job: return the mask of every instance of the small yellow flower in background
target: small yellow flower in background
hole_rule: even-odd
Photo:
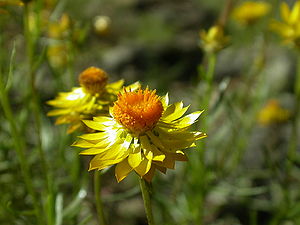
[[[240,5],[233,9],[232,15],[233,19],[243,25],[249,25],[253,24],[263,17],[269,13],[271,9],[271,5],[269,3],[263,2],[245,1]]]
[[[205,51],[209,53],[215,53],[219,51],[225,47],[228,43],[229,41],[229,37],[224,35],[224,31],[222,26],[216,25],[212,27],[207,31],[203,30],[201,30],[199,34],[200,36],[200,45],[204,50]]]
[[[49,40],[49,45],[47,49],[47,55],[49,63],[53,68],[61,68],[67,64],[68,60],[68,47],[66,42],[65,41],[70,33],[70,19],[68,15],[67,14],[63,14],[58,21],[47,21],[48,24],[46,25],[47,29],[47,34],[50,39]],[[44,11],[45,17],[43,18],[49,18],[47,17],[51,16],[46,14],[50,11]]]
[[[62,92],[53,100],[48,101],[47,103],[56,108],[47,113],[48,116],[58,116],[55,124],[70,124],[68,131],[68,133],[74,132],[76,130],[83,127],[81,120],[86,119],[90,119],[94,116],[101,115],[109,115],[109,106],[117,99],[117,95],[122,89],[125,80],[120,80],[116,82],[108,84],[107,82],[108,78],[107,74],[101,69],[94,67],[89,67],[80,74],[79,78],[79,82],[82,87],[77,87],[73,88],[71,92]],[[125,88],[130,88],[134,90],[140,87],[139,83],[135,83]]]
[[[53,10],[54,9],[56,4],[57,4],[57,0],[44,0],[44,5],[46,9]]]
[[[291,114],[289,110],[282,108],[277,100],[274,99],[270,99],[264,108],[262,108],[258,115],[258,122],[263,125],[268,125],[285,122],[286,121],[290,118]]]
[[[296,47],[300,48],[300,1],[297,1],[294,5],[292,9],[290,9],[286,2],[282,2],[280,6],[281,15],[283,22],[281,22],[275,21],[271,22],[270,27],[273,31],[277,32],[284,40],[284,43],[289,44],[291,44]]]
[[[105,35],[109,33],[111,25],[111,19],[107,16],[96,16],[94,22],[94,29],[97,34],[101,36],[101,35]]]
[[[53,44],[48,46],[47,50],[47,54],[48,60],[51,66],[55,68],[61,68],[65,65],[67,64],[68,58],[68,53],[66,44],[58,43],[57,44]]]
[[[19,6],[23,6],[24,4],[22,1],[18,0],[1,0],[0,2],[0,6],[14,5]]]
[[[118,182],[124,179],[131,171],[135,171],[139,176],[150,182],[156,169],[164,173],[166,172],[167,168],[174,169],[175,161],[187,161],[187,157],[182,150],[194,146],[196,140],[206,137],[206,134],[201,132],[189,131],[189,129],[196,121],[202,112],[201,110],[182,117],[189,107],[183,107],[183,103],[179,102],[169,105],[168,95],[161,97],[157,96],[155,90],[151,91],[148,88],[144,90],[130,91],[125,91],[118,94],[118,99],[110,110],[111,117],[94,117],[93,120],[84,120],[83,122],[90,128],[100,132],[82,135],[79,140],[72,145],[87,149],[81,152],[82,155],[95,155],[91,161],[89,170],[101,170],[115,164],[115,175]]]
[[[52,21],[49,23],[48,30],[48,35],[50,38],[57,39],[62,39],[66,37],[69,31],[71,23],[69,15],[64,13],[60,18],[58,21]]]
[[[1,0],[0,3],[0,14],[8,14],[9,12],[5,9],[1,8],[3,7],[15,5],[13,6],[22,6],[25,4],[22,1],[18,0]]]

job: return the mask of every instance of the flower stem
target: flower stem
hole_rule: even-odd
[[[104,215],[103,209],[103,205],[101,195],[101,172],[99,171],[95,171],[94,174],[94,191],[96,203],[96,208],[99,221],[100,225],[106,225],[106,221]]]
[[[297,64],[297,68],[296,79],[294,88],[295,100],[295,110],[294,115],[292,119],[292,127],[291,134],[289,142],[286,164],[287,182],[284,182],[284,189],[285,201],[289,207],[290,206],[291,202],[290,192],[288,191],[290,186],[290,182],[292,170],[293,165],[296,160],[297,156],[296,152],[297,152],[298,129],[300,106],[300,57],[300,53],[298,53]]]
[[[35,41],[37,37],[31,33],[29,22],[30,18],[29,8],[28,4],[24,4],[24,31],[26,43],[26,48],[28,64],[28,68],[30,88],[32,100],[33,115],[35,120],[35,127],[37,135],[37,142],[40,159],[42,164],[43,172],[45,176],[46,188],[47,186],[48,191],[51,190],[51,179],[49,175],[48,165],[47,164],[45,155],[42,146],[41,132],[41,128],[40,107],[39,98],[35,85],[36,76],[35,75],[36,67],[34,61],[35,61],[34,57],[35,47]]]
[[[148,183],[142,178],[139,179],[140,185],[140,186],[144,202],[144,206],[148,222],[148,225],[155,225],[152,210],[152,208],[150,194],[150,188]]]
[[[52,177],[50,172],[48,166],[43,148],[41,135],[42,131],[41,120],[41,111],[39,97],[35,84],[36,78],[36,71],[39,64],[42,60],[36,60],[35,56],[36,46],[37,41],[39,36],[39,32],[38,27],[35,20],[30,24],[30,6],[26,3],[24,6],[24,19],[23,17],[24,25],[24,31],[26,50],[27,60],[29,79],[30,95],[32,100],[31,105],[33,113],[35,129],[37,138],[37,148],[40,160],[42,167],[44,178],[47,195],[48,200],[46,205],[47,217],[47,224],[50,225],[54,224],[54,207],[53,190]],[[35,19],[38,20],[37,15],[35,15]]]
[[[40,204],[37,198],[36,193],[34,190],[30,172],[28,162],[25,156],[25,142],[22,137],[25,135],[21,135],[16,125],[12,111],[12,109],[9,103],[7,91],[3,82],[0,75],[0,102],[3,108],[4,113],[7,118],[8,121],[10,126],[10,130],[13,140],[14,138],[14,143],[18,159],[20,164],[22,176],[23,176],[26,188],[28,192],[32,199],[34,209],[37,219],[37,224],[43,224],[43,220],[41,216],[40,209]]]

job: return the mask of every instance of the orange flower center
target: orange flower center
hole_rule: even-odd
[[[99,68],[94,67],[90,67],[85,70],[79,75],[79,82],[82,87],[88,92],[92,94],[100,94],[103,92],[104,88],[107,83],[108,77],[106,73],[106,72]]]
[[[140,134],[153,128],[161,117],[163,111],[163,107],[161,102],[159,98],[156,94],[156,90],[150,91],[148,89],[144,90],[141,89],[136,92],[127,92],[124,89],[124,93],[118,93],[118,100],[114,104],[112,111],[113,116],[116,120],[130,131],[136,134]]]

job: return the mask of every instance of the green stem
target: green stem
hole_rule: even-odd
[[[99,171],[95,171],[94,174],[94,189],[96,204],[96,208],[99,221],[100,225],[106,225],[106,221],[104,215],[103,209],[103,205],[101,195],[101,172]]]
[[[212,85],[213,79],[214,77],[216,61],[216,55],[214,53],[210,53],[208,56],[208,64],[206,76],[207,82],[210,88]]]
[[[29,79],[30,93],[32,101],[31,106],[33,111],[33,115],[35,123],[34,122],[37,138],[37,147],[40,160],[42,167],[43,173],[45,177],[45,184],[48,196],[47,197],[46,212],[47,210],[47,224],[50,225],[54,224],[54,203],[52,181],[50,173],[48,167],[44,151],[43,152],[41,132],[42,134],[41,125],[41,116],[40,118],[41,112],[40,105],[38,93],[36,89],[35,83],[36,79],[36,72],[38,64],[35,63],[35,57],[36,43],[39,35],[39,31],[34,23],[30,28],[30,12],[29,5],[25,3],[24,8],[24,32],[26,43],[26,49]],[[36,2],[37,4],[40,2]]]
[[[45,180],[48,191],[51,189],[49,173],[45,155],[42,146],[41,129],[40,106],[38,94],[35,85],[35,77],[34,61],[35,43],[36,37],[31,32],[29,26],[29,18],[30,16],[29,11],[28,4],[25,4],[24,9],[24,28],[26,43],[26,48],[28,64],[29,78],[30,88],[32,100],[33,114],[35,121],[35,127],[37,135],[37,145],[40,158],[42,164],[43,172],[46,175]]]
[[[296,80],[294,88],[295,100],[295,112],[292,121],[292,128],[287,155],[286,166],[286,172],[287,174],[286,179],[288,179],[284,182],[283,189],[284,187],[285,202],[287,203],[287,207],[291,205],[291,200],[289,190],[290,182],[291,178],[292,168],[297,157],[297,153],[296,155],[297,150],[298,130],[299,115],[300,109],[300,54],[298,53],[297,71],[296,76]]]
[[[4,113],[9,123],[12,137],[14,140],[15,147],[17,155],[21,168],[21,172],[28,192],[32,199],[35,213],[37,218],[37,224],[43,224],[43,220],[41,216],[40,209],[40,205],[34,190],[29,167],[28,162],[25,156],[25,142],[22,137],[24,137],[24,136],[20,134],[19,130],[17,128],[11,106],[10,107],[8,95],[3,82],[0,75],[0,101],[3,108]]]
[[[198,185],[197,189],[199,190],[197,198],[193,198],[190,202],[197,202],[197,210],[195,219],[198,224],[203,224],[204,217],[205,203],[204,204],[207,185],[206,175],[205,154],[206,142],[204,141],[199,144],[199,157],[193,166],[195,170],[197,170],[199,175],[201,178],[199,181],[198,176],[195,181]],[[207,87],[204,97],[202,101],[201,109],[204,109],[207,115],[209,112],[209,104],[212,96],[213,88],[213,83],[215,71],[216,61],[216,56],[213,52],[207,55],[207,65],[205,75],[205,79]],[[206,119],[201,122],[201,129],[209,133],[208,129],[209,125],[209,121]]]
[[[144,201],[144,206],[148,222],[148,225],[155,225],[152,210],[152,208],[150,194],[150,188],[148,183],[142,178],[140,178],[139,181],[143,199]]]

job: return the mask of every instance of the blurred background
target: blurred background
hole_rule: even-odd
[[[205,109],[195,128],[208,134],[196,147],[186,150],[189,162],[177,162],[175,170],[168,170],[167,175],[157,174],[152,181],[153,208],[156,224],[171,225],[175,224],[186,225],[295,225],[300,224],[299,184],[300,170],[298,123],[299,97],[296,86],[299,70],[299,42],[284,39],[271,29],[270,23],[283,20],[280,11],[282,2],[277,0],[254,1],[267,4],[265,9],[247,7],[237,12],[238,7],[246,2],[241,0],[185,0],[88,0],[34,0],[30,1],[0,0],[0,63],[1,95],[0,122],[0,224],[46,224],[50,225],[99,224],[96,211],[93,184],[93,172],[88,172],[89,156],[79,156],[80,149],[70,146],[81,132],[67,133],[67,125],[55,126],[55,118],[46,116],[52,108],[45,102],[55,98],[59,92],[67,92],[79,86],[78,75],[91,65],[101,68],[109,74],[109,83],[124,78],[127,85],[139,80],[144,87],[148,86],[162,96],[169,93],[171,103],[183,100],[185,105],[191,105],[190,112]],[[103,171],[101,191],[107,225],[143,225],[147,223],[136,174],[132,173],[118,185],[113,168]],[[293,13],[296,20],[291,26],[300,31],[300,8]],[[40,205],[40,220],[36,219],[33,205]],[[285,1],[291,9],[297,1]],[[220,30],[209,30],[217,24]]]

